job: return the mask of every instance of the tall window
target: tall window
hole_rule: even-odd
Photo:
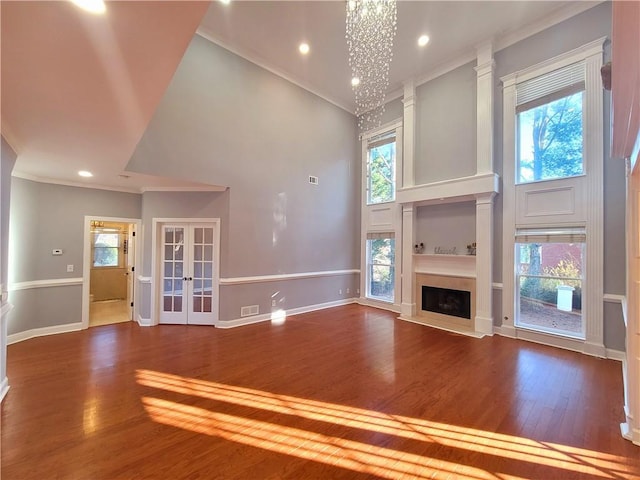
[[[395,239],[393,233],[368,233],[366,245],[367,253],[367,297],[389,302],[394,302],[395,267]]]
[[[93,259],[93,267],[115,267],[119,266],[119,238],[120,234],[98,230],[94,232]]]
[[[368,142],[367,169],[367,205],[390,202],[395,201],[395,173],[396,151],[396,135],[394,131],[383,134],[373,138]]]
[[[517,183],[526,183],[535,181],[565,178],[584,174],[583,149],[583,113],[584,63],[576,63],[542,76],[534,78],[517,86]]]

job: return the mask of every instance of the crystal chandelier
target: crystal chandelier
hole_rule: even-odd
[[[361,131],[379,126],[384,109],[384,102],[389,83],[389,69],[393,54],[393,43],[396,31],[397,13],[396,0],[348,0],[346,10],[346,36],[349,53],[349,63],[352,73],[352,86],[355,94],[356,106],[356,113]]]

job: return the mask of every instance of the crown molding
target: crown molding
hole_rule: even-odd
[[[14,170],[11,176],[40,183],[59,185],[82,188],[114,191],[126,193],[135,193],[140,194],[141,192],[139,188],[113,186],[98,184],[89,184],[61,179],[56,179],[48,177],[42,177]]]
[[[214,185],[203,185],[201,186],[188,186],[184,187],[160,186],[143,187],[140,189],[140,193],[153,192],[222,192],[226,191],[228,187],[224,186]]]

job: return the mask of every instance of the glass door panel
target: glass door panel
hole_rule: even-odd
[[[187,282],[184,277],[185,233],[185,227],[163,225],[163,266],[162,270],[163,274],[162,283],[163,288],[162,295],[160,323],[187,323],[187,312],[183,305],[185,295],[187,295]]]
[[[214,319],[213,300],[214,242],[214,226],[197,225],[192,227],[193,249],[192,271],[193,275],[192,285],[193,291],[192,296],[191,309],[189,313],[189,323],[206,324],[212,324]]]

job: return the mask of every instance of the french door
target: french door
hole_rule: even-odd
[[[218,315],[218,266],[217,224],[199,223],[195,224],[162,224],[161,270],[162,274],[159,322],[165,324],[183,324],[214,325]]]

